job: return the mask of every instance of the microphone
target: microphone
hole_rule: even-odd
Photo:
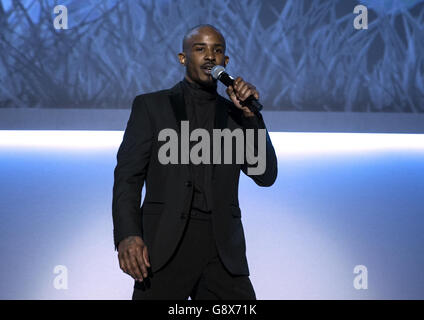
[[[213,78],[222,82],[226,87],[233,85],[235,79],[225,72],[225,68],[223,66],[217,65],[211,69],[211,74]],[[250,95],[247,99],[240,103],[243,105],[248,106],[249,110],[258,115],[259,111],[262,110],[263,107],[253,95]]]

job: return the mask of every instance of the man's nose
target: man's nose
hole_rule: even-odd
[[[209,60],[214,61],[215,59],[215,54],[214,50],[208,49],[206,49],[205,56],[205,60]]]

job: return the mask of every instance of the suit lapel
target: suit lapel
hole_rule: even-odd
[[[185,106],[185,103],[181,82],[180,82],[174,86],[171,90],[171,93],[169,97],[175,118],[175,119],[177,126],[178,133],[181,134],[181,121],[185,121],[188,120],[187,114]]]

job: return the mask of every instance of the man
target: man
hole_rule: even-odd
[[[230,58],[225,55],[226,44],[223,35],[211,25],[199,25],[188,31],[183,41],[183,52],[179,54],[179,61],[186,69],[184,79],[171,89],[140,95],[135,98],[122,142],[117,155],[117,165],[114,172],[113,205],[114,239],[121,269],[135,279],[133,299],[251,299],[257,299],[249,277],[249,272],[245,252],[245,242],[238,199],[238,185],[240,170],[247,174],[249,165],[245,162],[241,164],[162,164],[158,154],[163,143],[158,138],[162,129],[175,129],[181,138],[181,122],[189,120],[189,129],[203,128],[212,134],[213,129],[266,129],[261,115],[252,113],[243,103],[251,94],[258,100],[259,95],[255,87],[238,77],[227,92],[232,102],[216,94],[217,83],[210,74],[210,69],[216,65],[226,66]],[[259,186],[271,186],[277,177],[277,165],[275,151],[266,131],[266,168],[263,174],[250,176]],[[146,183],[145,199],[140,209],[141,193],[144,182]]]

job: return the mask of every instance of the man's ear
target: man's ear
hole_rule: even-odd
[[[224,61],[224,67],[226,67],[229,61],[229,57],[227,56],[225,56]]]
[[[181,64],[185,66],[186,64],[186,56],[184,52],[183,53],[179,53],[178,56],[180,64]]]

